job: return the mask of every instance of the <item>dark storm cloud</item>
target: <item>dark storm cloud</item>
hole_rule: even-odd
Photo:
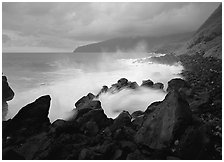
[[[135,3],[70,3],[49,3],[43,2],[33,3],[25,3],[3,2],[2,11],[3,9],[2,18],[3,34],[11,38],[10,40],[11,47],[17,48],[22,50],[23,47],[40,47],[56,49],[60,48],[64,50],[71,51],[78,45],[84,44],[91,41],[94,42],[122,36],[143,35],[155,36],[171,34],[194,31],[203,23],[214,10],[218,7],[219,3],[152,3],[147,2]],[[3,44],[3,50],[10,50],[8,46]]]

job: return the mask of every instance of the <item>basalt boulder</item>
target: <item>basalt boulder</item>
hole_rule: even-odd
[[[162,91],[164,87],[163,83],[158,83],[160,82],[153,84],[153,88],[158,89],[162,89]]]
[[[105,84],[97,95],[96,97],[99,97],[102,93],[106,93],[108,90],[108,88]]]
[[[2,76],[2,101],[7,101],[12,100],[14,96],[14,92],[13,91],[9,85],[7,81],[7,77],[6,76]]]
[[[153,80],[152,82],[149,78],[148,80],[143,80],[141,86],[148,87],[152,87],[154,83],[153,84]]]
[[[94,133],[96,129],[97,130],[100,130],[112,124],[112,119],[106,118],[108,117],[104,114],[104,110],[102,109],[94,109],[96,110],[92,110],[86,113],[81,117],[76,120],[79,125],[80,125],[80,129],[84,131],[83,132],[89,131],[90,125],[94,125],[95,128]]]
[[[87,107],[88,107],[91,102],[95,97],[92,93],[87,94],[86,96],[84,96],[78,100],[75,104],[76,109],[83,109]]]
[[[152,106],[148,107],[148,109],[152,109],[152,111],[146,111],[149,112],[145,114],[143,122],[141,127],[138,131],[135,136],[135,139],[137,143],[146,145],[151,148],[156,149],[160,149],[168,147],[171,143],[181,135],[190,124],[192,120],[191,110],[189,109],[189,105],[181,96],[177,91],[173,91],[169,93],[168,93],[164,100],[161,102],[156,103],[158,104],[152,104]]]
[[[190,87],[190,85],[184,80],[180,78],[175,78],[173,79],[168,82],[168,86],[166,91],[169,92],[173,90],[179,91],[184,88],[189,89]]]
[[[50,124],[50,120],[49,120],[48,116],[50,105],[51,97],[48,95],[41,97],[37,99],[32,103],[31,103],[20,109],[20,111],[15,115],[13,119],[9,121],[3,131],[3,137],[10,136],[14,136],[16,139],[18,136],[27,137],[40,132],[46,130]]]
[[[6,76],[2,76],[2,119],[5,120],[5,118],[8,112],[8,106],[7,101],[9,101],[13,99],[15,94],[14,93],[10,86],[9,85],[7,81],[7,77]]]
[[[128,84],[128,80],[126,78],[122,78],[118,80],[117,83],[120,87],[126,86]]]
[[[118,117],[114,119],[113,125],[111,127],[112,132],[115,130],[124,126],[127,126],[131,124],[131,115],[128,113],[130,112],[124,111],[120,113]]]

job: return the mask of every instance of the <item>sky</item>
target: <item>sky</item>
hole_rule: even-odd
[[[159,36],[189,32],[197,30],[216,8],[219,6],[220,2],[213,3],[211,2],[192,3],[176,2],[123,2],[39,2],[2,2],[2,42],[3,52],[71,52],[79,46],[118,37],[139,36]]]

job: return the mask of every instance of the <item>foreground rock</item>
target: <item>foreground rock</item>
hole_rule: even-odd
[[[161,149],[167,147],[181,135],[185,129],[191,122],[191,111],[190,111],[188,103],[182,98],[178,92],[174,91],[171,91],[166,97],[163,102],[157,105],[152,105],[147,108],[152,110],[152,112],[148,114],[145,114],[144,119],[142,126],[138,131],[135,137],[137,143],[145,144],[151,148],[156,149]]]
[[[3,122],[3,159],[9,159],[64,160],[66,159],[71,160],[126,160],[153,160],[157,159],[161,160],[192,159],[221,159],[221,122],[215,117],[203,113],[199,114],[191,111],[191,104],[197,91],[193,93],[185,93],[190,89],[187,82],[181,79],[174,79],[169,82],[169,92],[163,101],[158,101],[153,103],[147,108],[145,112],[139,111],[134,111],[131,115],[126,111],[121,112],[115,119],[111,119],[106,116],[100,102],[95,95],[90,93],[78,100],[75,104],[76,108],[72,110],[73,117],[67,121],[59,119],[51,124],[48,118],[48,114],[50,103],[50,96],[43,96],[21,109],[13,119]],[[123,77],[116,83],[120,88],[118,91],[128,87],[130,82]],[[162,89],[162,84],[155,83],[151,87]],[[112,88],[104,88],[100,93],[108,93]],[[202,105],[193,104],[198,110]]]
[[[41,97],[37,99],[32,103],[29,104],[24,107],[16,114],[14,118],[5,122],[5,126],[3,129],[3,138],[10,138],[11,141],[21,136],[21,140],[30,136],[41,132],[47,130],[49,125],[50,125],[50,121],[48,117],[49,110],[50,106],[50,101],[51,99],[49,95],[47,95]]]
[[[7,101],[8,101],[12,100],[14,96],[14,92],[13,91],[9,85],[7,81],[7,77],[6,76],[2,76],[2,119],[5,120],[5,118],[8,112],[8,106]]]

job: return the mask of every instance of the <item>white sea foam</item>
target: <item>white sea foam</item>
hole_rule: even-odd
[[[75,102],[83,96],[90,92],[97,94],[103,85],[109,86],[117,82],[121,78],[126,78],[130,81],[135,81],[140,85],[143,80],[150,79],[155,82],[162,82],[166,89],[168,80],[176,77],[180,77],[179,73],[180,73],[183,67],[179,64],[171,66],[169,65],[159,64],[137,61],[140,59],[122,59],[114,60],[108,57],[104,57],[94,66],[95,70],[87,71],[81,67],[76,68],[68,66],[63,67],[61,66],[55,71],[41,72],[53,78],[49,83],[44,83],[44,86],[34,87],[22,92],[16,92],[15,98],[9,102],[9,113],[7,118],[11,118],[18,112],[20,108],[33,101],[40,96],[47,94],[51,95],[52,100],[49,117],[52,122],[59,118],[66,118],[67,115],[74,107]],[[165,92],[149,89],[144,89],[142,88],[137,91],[127,90],[122,91],[114,95],[106,94],[100,96],[100,100],[105,111],[108,117],[115,117],[121,110],[127,110],[131,113],[136,110],[145,110],[149,104],[155,101],[163,100],[166,94]]]

